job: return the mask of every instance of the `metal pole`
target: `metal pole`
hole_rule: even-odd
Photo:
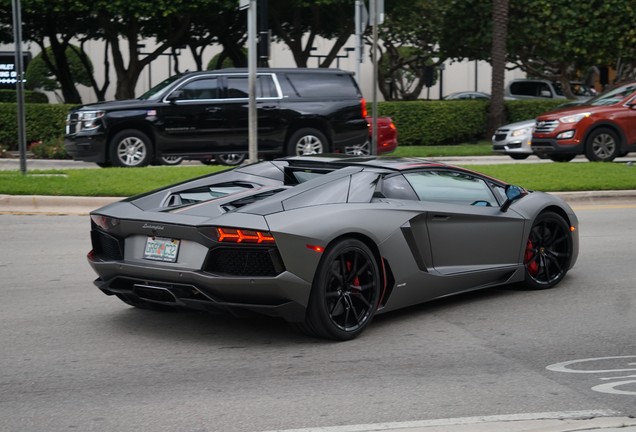
[[[22,25],[20,0],[12,0],[12,6],[15,50],[16,79],[17,112],[18,134],[18,141],[20,157],[20,170],[22,174],[26,174],[27,170],[26,163],[26,138],[24,96],[24,81],[23,62],[22,39]]]
[[[362,59],[361,40],[362,27],[361,18],[361,14],[362,0],[355,0],[355,65],[355,75],[359,86],[361,82],[360,71]]]
[[[377,155],[377,131],[378,133],[377,120],[378,115],[377,108],[377,88],[378,66],[378,58],[377,54],[378,44],[378,7],[377,0],[370,0],[370,14],[372,21],[373,28],[372,35],[372,65],[373,63],[372,84],[372,134],[370,154],[373,155]]]
[[[257,0],[250,0],[248,10],[248,21],[247,25],[248,29],[248,91],[249,95],[248,106],[248,149],[249,153],[248,162],[253,163],[258,162],[257,129],[256,83],[257,51],[256,43],[257,21],[256,16]]]

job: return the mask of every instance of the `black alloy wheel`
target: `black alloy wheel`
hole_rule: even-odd
[[[569,268],[571,260],[573,244],[569,224],[559,215],[552,212],[547,212],[539,215],[532,226],[526,245],[524,257],[526,287],[532,289],[545,289],[553,287],[562,280]]]
[[[523,160],[527,159],[530,155],[531,154],[525,153],[510,153],[508,154],[512,159],[517,160]]]
[[[361,241],[354,239],[342,239],[327,249],[318,268],[313,285],[305,322],[299,328],[312,335],[333,340],[349,340],[359,335],[370,323],[377,309],[381,283],[379,267],[371,250]]]

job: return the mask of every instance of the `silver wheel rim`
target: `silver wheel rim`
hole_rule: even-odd
[[[347,147],[346,152],[346,154],[351,155],[362,156],[369,155],[371,154],[370,149],[370,143],[371,142],[367,141],[363,144],[357,145],[351,147]]]
[[[306,135],[299,139],[296,144],[296,155],[310,155],[319,154],[323,153],[323,144],[321,140],[317,137],[313,135]]]
[[[125,166],[137,166],[145,159],[147,150],[146,149],[146,144],[140,139],[136,137],[127,137],[120,141],[117,147],[117,157]]]
[[[592,143],[592,149],[594,154],[600,159],[606,159],[610,158],[613,154],[616,148],[616,143],[613,137],[609,134],[603,133],[595,137]]]
[[[240,164],[244,160],[246,156],[243,154],[238,154],[235,153],[231,154],[224,154],[218,155],[219,160],[226,164],[227,165],[235,165]]]
[[[163,162],[167,164],[176,164],[180,163],[183,159],[182,157],[172,156],[162,156],[161,158],[162,162]]]

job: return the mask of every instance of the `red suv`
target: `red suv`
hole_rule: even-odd
[[[565,162],[572,160],[577,154],[584,154],[591,161],[611,161],[615,158],[636,150],[636,83],[631,83],[616,88],[573,107],[568,107],[542,114],[536,118],[536,126],[532,139],[533,153],[545,155],[554,161]]]

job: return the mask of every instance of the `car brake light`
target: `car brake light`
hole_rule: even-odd
[[[363,98],[361,98],[361,102],[362,116],[366,118],[368,115],[367,104],[365,99]]]
[[[219,242],[232,243],[245,243],[268,244],[275,244],[275,239],[269,232],[252,230],[233,228],[228,228],[216,227],[217,235],[217,239]]]

